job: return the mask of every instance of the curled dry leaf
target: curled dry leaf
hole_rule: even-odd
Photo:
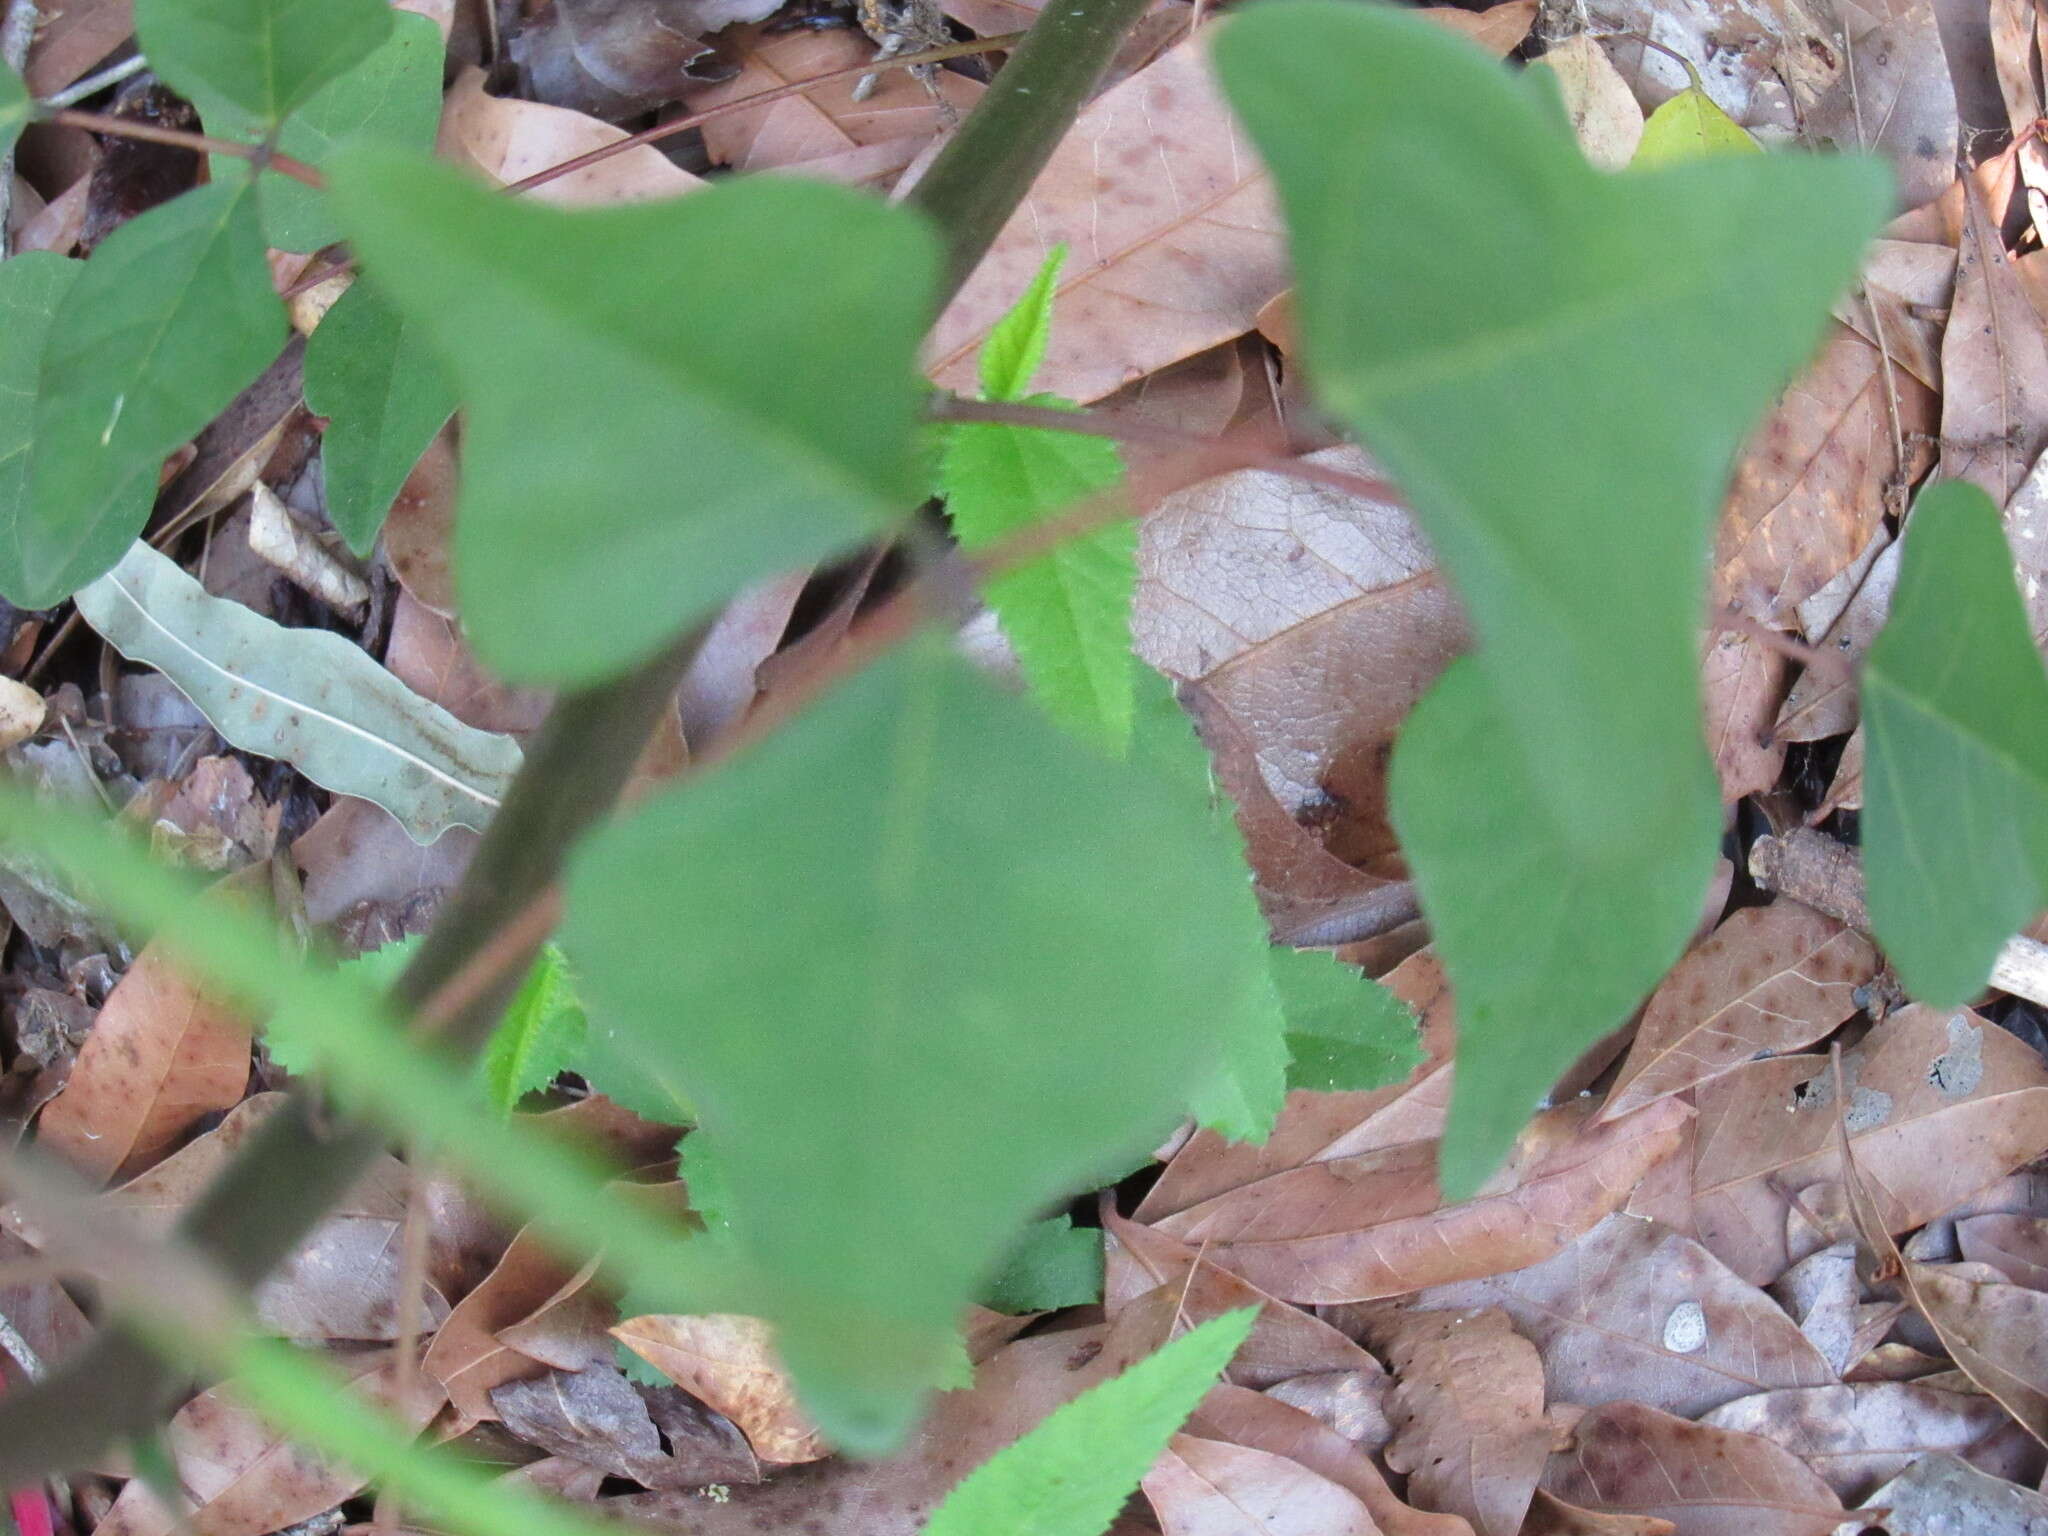
[[[1994,1470],[2011,1466],[2010,1442],[2018,1430],[1995,1399],[1977,1393],[1952,1391],[1906,1382],[1875,1382],[1767,1392],[1721,1405],[1699,1421],[1713,1427],[1758,1435],[1784,1447],[1818,1472],[1844,1501],[1857,1502],[1923,1455],[1949,1451],[1975,1463],[1982,1454],[1998,1458]]]
[[[1682,958],[1648,1003],[1628,1057],[1602,1111],[1603,1120],[1629,1113],[1658,1097],[1692,1088],[1761,1054],[1791,1051],[1823,1038],[1858,1010],[1857,991],[1876,976],[1880,961],[1870,940],[1839,922],[1787,898],[1766,906],[1740,909]]]
[[[1287,1458],[1264,1451],[1177,1434],[1143,1481],[1144,1492],[1166,1536],[1377,1536],[1377,1527],[1363,1503],[1345,1488]]]
[[[1201,1438],[1224,1441],[1284,1457],[1348,1490],[1363,1503],[1385,1536],[1473,1536],[1471,1524],[1458,1515],[1415,1509],[1395,1495],[1371,1458],[1350,1441],[1306,1413],[1271,1396],[1223,1382],[1210,1391],[1187,1422],[1186,1432]]]
[[[1795,1456],[1761,1437],[1694,1424],[1635,1403],[1614,1402],[1592,1409],[1576,1422],[1571,1447],[1552,1456],[1542,1478],[1545,1491],[1584,1509],[1670,1520],[1686,1536],[1828,1536],[1844,1517],[1838,1498],[1822,1479]]]
[[[1498,1184],[1467,1202],[1439,1209],[1435,1142],[1412,1143],[1293,1170],[1263,1182],[1250,1202],[1233,1193],[1184,1211],[1158,1223],[1187,1242],[1209,1243],[1208,1258],[1280,1298],[1305,1304],[1371,1300],[1526,1266],[1550,1257],[1621,1205],[1649,1168],[1677,1150],[1690,1110],[1672,1098],[1618,1121],[1587,1127],[1578,1104],[1547,1112],[1531,1125]]]
[[[1200,35],[1166,54],[1085,107],[994,246],[939,321],[929,342],[928,368],[939,385],[972,393],[979,345],[1035,275],[1052,245],[1065,241],[1071,250],[1055,303],[1056,323],[1035,387],[1088,403],[1137,378],[1249,330],[1260,308],[1286,287],[1286,265],[1277,207],[1263,169],[1210,78]]]
[[[1419,1505],[1464,1517],[1481,1536],[1516,1536],[1551,1449],[1552,1431],[1544,1416],[1544,1371],[1535,1346],[1515,1332],[1508,1315],[1496,1308],[1471,1312],[1419,1311],[1383,1304],[1348,1311],[1367,1342],[1386,1359],[1397,1381],[1386,1406],[1397,1431],[1385,1454],[1388,1466],[1409,1476],[1408,1497]]]
[[[484,91],[482,70],[469,69],[460,76],[447,94],[437,147],[442,158],[472,165],[498,184],[508,184],[562,162],[628,137],[624,131],[578,112],[513,98],[492,97]],[[701,186],[699,179],[678,167],[652,145],[642,145],[538,187],[531,195],[547,202],[583,205],[610,204],[676,196]]]
[[[2048,1066],[2017,1038],[1973,1014],[1912,1007],[1893,1014],[1843,1056],[1850,1089],[1849,1126],[1857,1158],[1887,1228],[1901,1232],[1926,1223],[2048,1148]],[[1737,1274],[1755,1284],[1769,1283],[1796,1261],[1838,1240],[1805,1226],[1797,1239],[1787,1234],[1793,1194],[1841,1177],[1833,1136],[1833,1093],[1827,1057],[1807,1055],[1748,1063],[1700,1087],[1693,1204],[1701,1241]]]
[[[1835,1379],[1826,1361],[1773,1300],[1731,1272],[1700,1245],[1635,1217],[1616,1213],[1554,1258],[1524,1270],[1423,1292],[1413,1305],[1464,1311],[1497,1306],[1540,1351],[1550,1399],[1580,1404],[1627,1397],[1687,1418],[1734,1399],[1776,1387],[1819,1387]],[[1344,1327],[1351,1309],[1340,1309],[1333,1319]]]
[[[148,945],[107,999],[61,1093],[46,1106],[39,1122],[40,1142],[98,1179],[141,1170],[161,1155],[200,1117],[231,1108],[241,1097],[248,1078],[252,1032],[246,1017],[195,985],[176,968],[161,945]]]
[[[682,1388],[737,1423],[763,1462],[790,1464],[816,1460],[829,1450],[798,1404],[793,1383],[774,1352],[770,1327],[759,1319],[727,1314],[696,1315],[650,1315],[627,1319],[611,1330],[612,1335]]]
[[[166,1509],[140,1478],[131,1480],[97,1528],[94,1536],[171,1536],[186,1529],[198,1536],[263,1536],[334,1508],[364,1486],[364,1477],[316,1458],[217,1390],[192,1398],[172,1419],[165,1437],[181,1486],[195,1504],[185,1518]],[[380,1349],[339,1357],[351,1391],[373,1402],[415,1430],[425,1426],[443,1401],[432,1383],[415,1375],[411,1396],[400,1401],[398,1364],[390,1350]]]
[[[568,1458],[654,1489],[692,1488],[719,1482],[758,1482],[760,1466],[736,1427],[715,1414],[682,1412],[679,1402],[661,1402],[663,1423],[658,1424],[651,1404],[615,1365],[608,1362],[571,1372],[555,1370],[541,1376],[507,1382],[492,1389],[491,1402],[508,1431],[554,1455]]]
[[[423,1358],[422,1371],[442,1386],[458,1418],[457,1430],[497,1417],[489,1396],[492,1388],[517,1378],[537,1374],[537,1362],[500,1340],[498,1332],[531,1316],[554,1300],[583,1288],[595,1268],[569,1272],[530,1231],[521,1230],[492,1271],[450,1311]]]

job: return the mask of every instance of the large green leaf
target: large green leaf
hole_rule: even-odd
[[[661,204],[571,213],[507,199],[441,166],[358,147],[333,162],[333,205],[385,295],[429,334],[453,369],[467,410],[455,563],[464,616],[481,656],[515,681],[583,681],[622,669],[750,577],[824,556],[909,511],[919,498],[909,448],[921,394],[913,359],[933,296],[934,243],[915,215],[839,188],[785,177],[748,180]]]
[[[84,264],[48,252],[31,252],[0,262],[0,511],[14,517],[26,499],[29,452],[33,440],[41,361],[51,325],[66,293],[84,272]]]
[[[1209,1320],[1058,1409],[1029,1432],[972,1471],[934,1512],[923,1536],[1102,1536],[1154,1461],[1220,1375],[1257,1321],[1257,1309],[1247,1308]]]
[[[1592,170],[1537,89],[1421,17],[1329,0],[1275,0],[1231,21],[1216,46],[1224,83],[1278,180],[1292,236],[1303,347],[1320,398],[1360,433],[1402,484],[1471,610],[1482,646],[1424,702],[1396,750],[1393,812],[1460,999],[1461,1068],[1443,1167],[1449,1193],[1467,1194],[1486,1176],[1550,1081],[1589,1042],[1617,1025],[1684,945],[1715,850],[1717,797],[1701,738],[1696,642],[1711,518],[1742,436],[1806,354],[1889,202],[1889,181],[1875,162],[1781,156],[1709,159],[1612,177]],[[1575,933],[1560,889],[1631,892]],[[1482,821],[1497,841],[1474,848]]]
[[[1937,1007],[1959,1006],[1983,989],[2002,943],[2048,905],[2048,680],[2034,646],[1997,509],[1976,486],[1950,482],[1923,493],[1912,511],[1888,623],[1867,657],[1862,679],[1866,801],[1862,824],[1870,912],[1881,942],[1912,996]]]
[[[440,115],[444,49],[439,29],[427,16],[396,11],[389,35],[366,57],[316,91],[285,120],[277,141],[278,150],[318,169],[344,144],[370,144],[423,151],[432,148]],[[259,182],[263,227],[269,244],[289,251],[312,252],[343,238],[326,207],[324,194],[290,177],[270,171]],[[264,116],[211,89],[195,87],[191,97],[209,134],[254,144],[261,143],[273,129]],[[213,161],[215,176],[228,174],[229,159],[217,155]]]
[[[272,129],[325,85],[370,55],[390,34],[393,13],[387,0],[134,0],[136,35],[153,70],[179,93],[197,101],[207,97],[224,98]]]
[[[1138,1157],[1218,1075],[1233,1036],[1260,1032],[1278,1048],[1279,1024],[1242,864],[1215,858],[1206,805],[1100,755],[927,640],[851,681],[732,769],[659,798],[599,833],[573,864],[565,942],[590,1010],[592,1035],[611,1037],[613,1059],[671,1075],[690,1096],[723,1177],[732,1240],[774,1281],[760,1302],[822,1428],[842,1446],[869,1452],[897,1441],[948,1355],[956,1312],[993,1274],[1030,1214]]]
[[[59,301],[42,355],[25,493],[0,504],[0,592],[21,607],[47,607],[113,566],[140,530],[149,513],[162,459],[205,425],[274,359],[287,334],[282,308],[273,291],[249,180],[241,177],[200,188],[133,219],[101,245]]]
[[[13,145],[22,130],[32,118],[34,103],[21,76],[4,62],[0,62],[0,155],[4,155]]]
[[[367,277],[359,277],[323,317],[307,344],[303,369],[307,408],[330,419],[321,442],[327,514],[356,554],[367,557],[406,478],[456,406],[455,393],[419,325],[388,304]]]
[[[1422,1062],[1414,1013],[1393,993],[1327,953],[1275,947],[1268,956],[1285,1020],[1289,1089],[1342,1092],[1374,1088],[1398,1081]]]

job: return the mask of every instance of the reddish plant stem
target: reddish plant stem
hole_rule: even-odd
[[[224,155],[252,162],[258,170],[269,169],[288,176],[315,190],[325,190],[324,177],[310,165],[262,145],[249,145],[202,134],[166,128],[126,118],[65,108],[47,115],[46,121],[99,134],[187,149],[199,153]]]

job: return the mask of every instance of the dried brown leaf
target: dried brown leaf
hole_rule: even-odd
[[[1774,735],[1787,742],[1820,740],[1853,730],[1860,718],[1855,672],[1852,665],[1838,670],[1808,669],[1793,686],[1774,728]],[[1889,544],[1877,556],[1846,606],[1819,643],[1829,655],[1850,664],[1860,662],[1885,622],[1898,575],[1901,545]]]
[[[1771,727],[1785,696],[1790,663],[1783,655],[1744,631],[1720,630],[1709,635],[1702,663],[1702,686],[1707,740],[1725,804],[1769,790],[1776,784],[1784,763],[1786,745],[1772,736]]]
[[[1975,483],[2004,508],[2048,445],[2048,337],[2004,246],[1998,228],[1973,182],[1966,181],[1966,223],[1960,243],[1954,302],[1943,344],[1942,476]]]
[[[1648,1003],[1628,1058],[1610,1093],[1601,1118],[1629,1113],[1659,1096],[1692,1088],[1763,1053],[1785,1053],[1821,1039],[1857,1011],[1856,991],[1875,977],[1880,963],[1871,941],[1840,922],[1783,897],[1767,906],[1741,909],[1683,957]]]
[[[226,1110],[239,1101],[248,1080],[252,1031],[245,1016],[188,981],[158,944],[147,946],[107,999],[61,1093],[45,1107],[39,1122],[39,1141],[97,1179],[139,1171],[161,1156],[201,1116]]]
[[[1534,1497],[1520,1536],[1673,1536],[1678,1528],[1672,1521],[1655,1517],[1588,1510],[1569,1504],[1539,1487]]]
[[[1572,1447],[1551,1457],[1542,1486],[1556,1497],[1586,1509],[1670,1520],[1686,1536],[1828,1536],[1844,1517],[1839,1501],[1823,1480],[1795,1456],[1760,1437],[1693,1424],[1639,1404],[1615,1401],[1590,1410],[1575,1426]]]
[[[1408,1497],[1420,1506],[1459,1515],[1481,1536],[1516,1536],[1551,1449],[1552,1432],[1544,1416],[1544,1371],[1535,1346],[1516,1332],[1507,1314],[1499,1310],[1420,1311],[1384,1304],[1351,1309],[1350,1317],[1370,1345],[1386,1359],[1397,1381],[1386,1406],[1397,1431],[1384,1456],[1391,1469],[1409,1475]]]
[[[927,352],[930,375],[942,386],[972,392],[979,344],[1037,273],[1050,247],[1064,240],[1071,250],[1055,303],[1055,323],[1036,387],[1087,403],[1137,378],[1247,331],[1261,307],[1287,285],[1279,215],[1265,173],[1211,80],[1201,37],[1173,50],[1085,107],[1019,209],[935,328]]]
[[[384,659],[386,667],[416,692],[475,728],[524,736],[536,729],[548,708],[551,696],[541,690],[510,687],[489,674],[468,647],[454,623],[402,591],[393,606],[390,635]]]
[[[524,97],[617,121],[678,98],[689,69],[707,65],[711,48],[700,36],[732,21],[756,20],[773,8],[775,0],[609,0],[552,0],[535,11],[512,36],[509,52],[520,68]]]
[[[1966,1217],[1956,1223],[1956,1236],[1964,1260],[1989,1264],[2003,1272],[2013,1283],[2036,1291],[2048,1291],[2048,1220],[2036,1217],[1999,1213]]]
[[[1950,1455],[1929,1455],[1870,1496],[1869,1506],[1890,1509],[1885,1528],[1899,1536],[2036,1536],[2048,1526],[2048,1496],[1983,1473]]]
[[[684,1437],[669,1436],[673,1451],[664,1448],[662,1432],[650,1410],[652,1406],[616,1366],[608,1362],[572,1372],[556,1370],[537,1377],[507,1382],[492,1389],[491,1402],[502,1422],[512,1433],[552,1454],[578,1461],[653,1489],[692,1488],[715,1482],[758,1482],[759,1464],[736,1427],[715,1415],[684,1416],[677,1403],[664,1403],[663,1414]]]
[[[1534,24],[1539,9],[1534,0],[1505,0],[1499,4],[1475,11],[1453,6],[1430,6],[1421,8],[1421,14],[1461,34],[1496,57],[1504,57],[1521,44]]]
[[[570,1272],[532,1232],[521,1230],[492,1271],[450,1311],[422,1360],[422,1371],[441,1385],[458,1417],[458,1430],[496,1417],[489,1395],[494,1387],[517,1378],[537,1374],[536,1362],[499,1339],[498,1331],[526,1319],[555,1299],[586,1285],[593,1270]]]
[[[1961,1371],[2004,1406],[2035,1438],[2048,1446],[2048,1294],[2009,1284],[1962,1278],[1936,1266],[1905,1261],[1904,1272],[1909,1294]]]
[[[1582,1109],[1572,1104],[1537,1117],[1497,1186],[1462,1204],[1438,1210],[1435,1143],[1413,1143],[1297,1169],[1263,1182],[1249,1201],[1237,1192],[1183,1211],[1159,1224],[1186,1241],[1210,1243],[1209,1258],[1273,1295],[1302,1304],[1370,1300],[1522,1267],[1548,1258],[1622,1204],[1647,1170],[1676,1150],[1690,1111],[1675,1099],[1664,1099],[1623,1120],[1587,1127]]]
[[[1378,1536],[1378,1528],[1362,1502],[1346,1489],[1289,1459],[1268,1452],[1177,1434],[1143,1480],[1143,1489],[1166,1536]]]
[[[649,1315],[627,1319],[611,1330],[613,1336],[679,1386],[737,1423],[763,1462],[791,1464],[819,1459],[829,1450],[797,1402],[794,1385],[773,1349],[771,1329],[759,1319],[727,1314],[697,1315]]]
[[[493,97],[484,90],[482,70],[466,70],[447,93],[438,142],[440,157],[476,168],[495,183],[506,184],[627,137],[624,131],[583,113],[510,97]],[[653,145],[640,145],[599,163],[544,184],[529,195],[546,202],[580,205],[603,205],[676,196],[694,190],[703,183],[674,164]]]
[[[1859,1165],[1870,1182],[1885,1224],[1894,1232],[1917,1228],[2048,1148],[2048,1065],[2012,1035],[1972,1014],[1914,1007],[1894,1013],[1844,1056],[1850,1083],[1850,1128]],[[1741,1277],[1759,1285],[1773,1280],[1797,1260],[1838,1240],[1810,1227],[1798,1243],[1787,1232],[1793,1194],[1841,1177],[1832,1131],[1833,1096],[1826,1057],[1807,1055],[1749,1063],[1702,1086],[1695,1158],[1695,1209],[1701,1241]]]
[[[1630,164],[1643,133],[1644,111],[1596,38],[1583,34],[1553,43],[1536,63],[1550,70],[1556,78],[1574,134],[1587,160],[1603,170],[1618,170]]]

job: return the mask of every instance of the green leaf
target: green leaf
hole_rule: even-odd
[[[41,363],[51,325],[67,292],[84,273],[84,264],[47,252],[30,252],[0,262],[0,511],[14,516],[26,498],[29,455],[33,439]]]
[[[353,551],[367,559],[390,510],[411,471],[458,404],[442,363],[418,325],[386,302],[369,279],[359,276],[321,319],[306,346],[304,384],[307,408],[330,419],[321,441],[327,514]]]
[[[287,761],[324,789],[373,801],[391,813],[417,843],[430,844],[451,826],[486,827],[524,759],[512,736],[474,729],[414,691],[344,636],[320,629],[284,627],[231,600],[214,597],[174,562],[138,541],[112,570],[75,594],[81,616],[127,658],[162,670],[231,744],[261,756]]]
[[[1068,252],[1064,243],[1053,246],[1036,277],[1013,307],[990,330],[977,360],[984,398],[995,401],[1016,401],[1023,398],[1042,359],[1049,339],[1058,274]]]
[[[385,295],[429,334],[455,374],[465,406],[464,472],[455,543],[458,588],[469,633],[484,660],[513,681],[585,681],[624,669],[748,578],[827,556],[904,514],[919,500],[910,446],[921,397],[914,354],[934,293],[935,245],[915,215],[839,188],[790,178],[745,179],[665,203],[571,213],[505,198],[447,169],[408,157],[356,147],[334,159],[332,204]]]
[[[1695,73],[1694,84],[1663,103],[1647,119],[1632,163],[1636,166],[1648,166],[1718,154],[1759,154],[1762,150],[1753,137],[1716,104],[1701,86]]]
[[[307,1017],[288,1009],[273,1016],[264,1026],[263,1037],[267,1054],[275,1065],[296,1077],[313,1073],[321,1054],[318,1041],[306,1035]],[[423,939],[411,936],[343,961],[337,968],[361,988],[380,995],[387,992],[417,952]]]
[[[1287,1088],[1333,1092],[1369,1089],[1400,1080],[1422,1062],[1413,1012],[1387,989],[1324,952],[1295,950],[1282,946],[1269,950],[1274,982],[1286,1021],[1286,1042],[1290,1052]]]
[[[60,299],[43,353],[24,495],[0,505],[0,592],[20,607],[47,607],[113,566],[144,526],[163,458],[206,425],[275,358],[287,335],[283,312],[273,289],[247,177],[201,187],[126,223],[99,247]]]
[[[23,129],[33,118],[34,102],[21,76],[4,62],[0,62],[0,156],[10,150]]]
[[[593,837],[572,865],[565,941],[598,1026],[615,1034],[616,1056],[686,1080],[722,1173],[733,1240],[774,1284],[748,1308],[770,1318],[811,1410],[831,1439],[859,1453],[893,1445],[913,1420],[922,1390],[952,1358],[955,1318],[1032,1214],[1149,1147],[1221,1071],[1219,1057],[1238,1033],[1279,1033],[1262,954],[1245,937],[1257,918],[1241,863],[1217,860],[1207,808],[1071,739],[1032,705],[994,688],[928,638],[847,683],[735,767],[650,801]]]
[[[177,92],[196,102],[210,96],[231,101],[270,130],[327,84],[366,58],[390,35],[393,14],[386,0],[134,0],[136,35],[153,70]]]
[[[1586,1044],[1617,1026],[1684,946],[1715,852],[1720,816],[1702,736],[1695,639],[1712,522],[1736,449],[1776,391],[1806,357],[1891,197],[1886,173],[1873,160],[1792,156],[1715,157],[1616,177],[1592,170],[1539,90],[1423,18],[1385,8],[1307,0],[1273,0],[1230,20],[1216,46],[1224,85],[1277,179],[1290,230],[1307,367],[1324,403],[1360,434],[1403,486],[1475,621],[1481,647],[1423,702],[1396,748],[1393,814],[1460,1001],[1460,1070],[1442,1169],[1448,1198],[1467,1196],[1490,1172],[1550,1083]],[[1615,892],[1593,913],[1568,892]]]
[[[575,991],[565,957],[556,945],[545,946],[491,1037],[479,1064],[490,1104],[509,1115],[525,1095],[546,1088],[561,1071],[568,1070],[585,1037],[586,1019]]]
[[[1248,1308],[1219,1316],[1173,1340],[1152,1355],[1058,1409],[1018,1441],[991,1457],[956,1486],[925,1526],[923,1536],[1102,1536],[1170,1439],[1216,1381],[1253,1327],[1258,1310]]]
[[[982,1305],[1004,1313],[1021,1314],[1096,1303],[1101,1300],[1103,1280],[1102,1233],[1097,1229],[1075,1228],[1069,1216],[1062,1215],[1033,1223],[981,1297]]]
[[[1054,716],[1118,756],[1128,748],[1132,726],[1133,696],[1129,613],[1136,580],[1136,526],[1126,519],[1062,542],[1046,555],[989,580],[983,589],[1035,694]],[[1107,439],[992,423],[956,425],[947,435],[938,481],[950,519],[964,549],[982,549],[1121,481],[1123,468],[1116,445]],[[1065,407],[1056,397],[1041,396],[1033,404]]]
[[[425,151],[433,147],[441,111],[444,47],[438,27],[429,18],[410,12],[393,12],[391,33],[365,58],[320,88],[286,119],[276,142],[281,153],[321,169],[342,146],[360,144]],[[287,251],[312,252],[343,238],[328,211],[324,193],[273,170],[261,176],[258,193],[267,243]],[[274,126],[265,117],[210,89],[198,89],[191,96],[209,134],[255,145],[266,139]],[[229,175],[233,157],[213,156],[213,175]]]
[[[1866,803],[1861,823],[1870,910],[1878,937],[1912,997],[1936,1007],[1961,1006],[1983,990],[2000,946],[2048,904],[2048,685],[2014,578],[2014,562],[1996,509],[1979,488],[1948,482],[1922,493],[1911,512],[1890,618],[1864,662],[1861,697],[1866,746]]]

